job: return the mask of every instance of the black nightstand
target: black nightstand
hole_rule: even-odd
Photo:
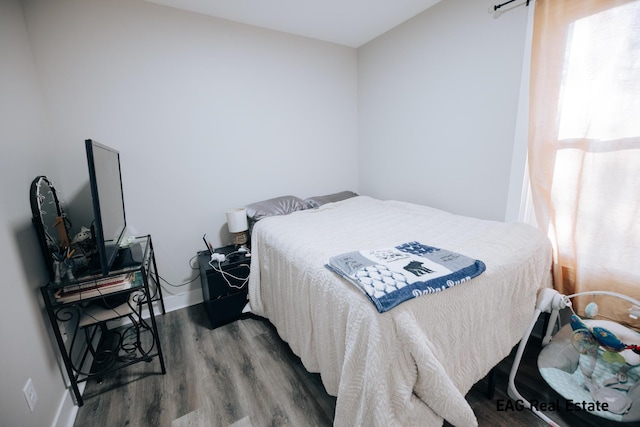
[[[237,252],[235,246],[231,245],[215,249],[215,253],[221,253],[227,256],[226,261],[211,261],[211,254],[207,251],[198,252],[198,261],[199,265],[204,304],[213,329],[240,318],[243,309],[248,301],[248,278],[250,270],[250,259],[245,253]]]

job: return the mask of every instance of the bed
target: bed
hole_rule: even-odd
[[[281,215],[262,218],[253,225],[251,239],[252,262],[249,289],[250,311],[268,319],[310,372],[319,372],[327,392],[337,397],[334,426],[376,426],[441,425],[445,419],[455,426],[475,426],[478,421],[464,397],[471,387],[508,354],[524,333],[533,314],[538,290],[550,285],[551,248],[548,239],[534,227],[464,217],[428,207],[396,201],[382,201],[363,195]],[[456,252],[482,261],[487,269],[474,279],[442,291],[408,300],[381,314],[362,291],[325,266],[331,257],[354,250],[392,247],[409,241],[415,241]]]

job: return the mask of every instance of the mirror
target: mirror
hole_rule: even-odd
[[[44,258],[51,280],[55,278],[54,271],[54,262],[56,255],[64,253],[70,246],[68,234],[71,225],[62,210],[55,189],[49,179],[44,176],[38,176],[33,181],[31,185],[30,198],[32,217]]]

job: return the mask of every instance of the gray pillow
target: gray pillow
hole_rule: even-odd
[[[295,211],[307,209],[307,206],[303,200],[295,196],[283,196],[253,203],[246,206],[247,216],[250,220],[254,222],[266,217],[280,215],[285,215]]]
[[[304,200],[308,208],[317,208],[327,203],[341,201],[353,197],[358,196],[358,194],[354,192],[350,191],[342,191],[342,192],[321,196],[310,197]]]

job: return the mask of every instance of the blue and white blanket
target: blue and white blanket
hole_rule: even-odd
[[[484,263],[454,252],[422,244],[414,241],[400,245],[394,248],[355,251],[332,257],[326,267],[344,277],[363,291],[369,298],[380,313],[385,312],[405,301],[426,294],[435,293],[472,279],[485,271],[486,267]]]

